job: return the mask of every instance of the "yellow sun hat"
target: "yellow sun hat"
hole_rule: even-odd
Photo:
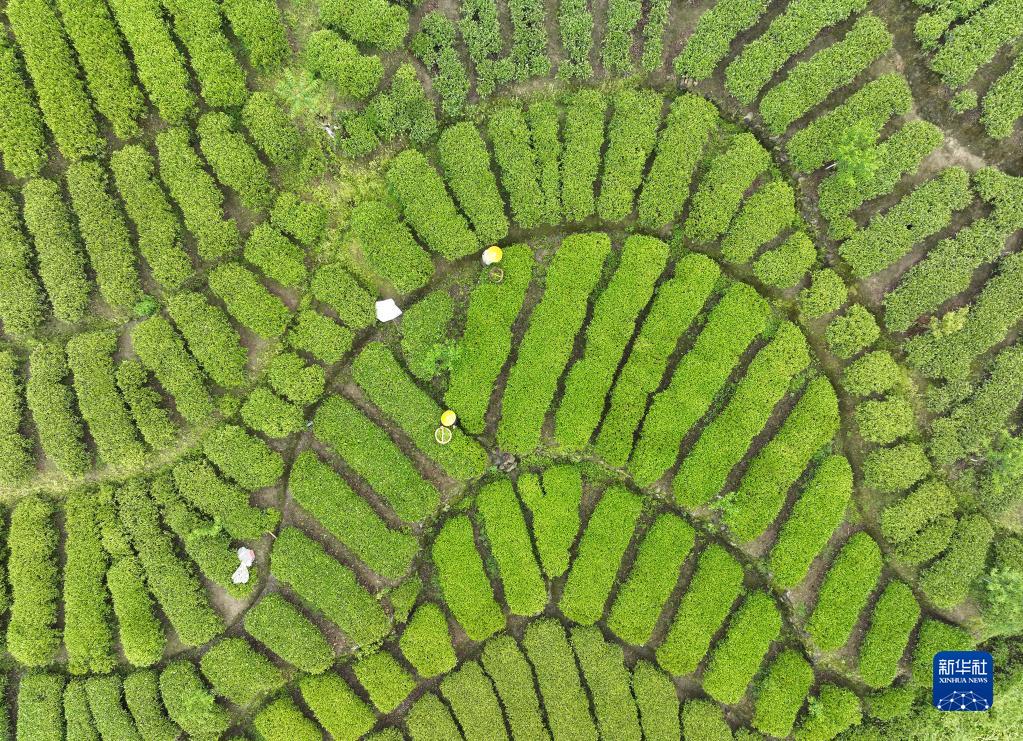
[[[503,257],[503,252],[501,248],[496,246],[492,246],[483,251],[482,260],[483,264],[487,266],[493,265],[499,263]]]
[[[451,427],[455,425],[457,421],[457,416],[455,412],[449,409],[443,412],[440,419],[442,425],[446,427]]]

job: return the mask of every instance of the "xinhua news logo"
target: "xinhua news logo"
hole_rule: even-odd
[[[936,654],[933,659],[933,682],[932,703],[937,710],[958,712],[971,711],[988,711],[993,703],[994,686],[993,675],[993,663],[991,654],[983,651],[944,651]]]

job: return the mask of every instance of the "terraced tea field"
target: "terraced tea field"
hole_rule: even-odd
[[[169,741],[180,738],[447,740],[1016,739],[1023,724],[1023,344],[1023,172],[1023,4],[1016,0],[589,0],[9,0],[0,12],[0,596],[0,735],[22,741]],[[984,712],[940,712],[930,704],[934,654],[976,648],[994,656],[996,704]]]

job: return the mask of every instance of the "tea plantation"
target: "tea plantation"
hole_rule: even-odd
[[[1023,1],[1004,0],[6,0],[0,20],[0,737],[26,741],[321,740],[501,741],[1015,739],[1023,726],[1023,63]],[[997,699],[988,712],[943,712],[931,707],[932,659],[938,651],[971,649],[993,654]]]

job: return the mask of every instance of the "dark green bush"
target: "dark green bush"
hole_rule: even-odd
[[[130,145],[112,153],[110,163],[116,185],[137,235],[139,249],[157,281],[166,288],[173,289],[179,287],[192,273],[192,262],[181,243],[181,225],[155,176],[155,161],[141,145]]]
[[[939,147],[943,139],[942,131],[931,123],[917,120],[907,123],[874,148],[868,150],[877,163],[868,176],[852,177],[843,171],[841,161],[837,171],[821,182],[818,190],[820,212],[830,223],[830,235],[836,239],[849,237],[856,231],[857,223],[848,215],[868,201],[889,194],[904,176],[916,172],[922,160]]]
[[[684,738],[698,738],[716,741],[726,741],[732,737],[732,731],[725,719],[722,708],[716,703],[703,699],[688,699],[682,709],[681,721]]]
[[[892,397],[882,400],[866,400],[856,406],[856,420],[860,436],[869,442],[882,445],[889,444],[910,434],[914,430],[915,413],[909,400],[901,397]]]
[[[279,594],[271,593],[266,595],[245,613],[244,624],[246,632],[278,656],[304,672],[319,674],[325,671],[334,662],[334,653],[321,631],[293,605]]]
[[[681,336],[691,324],[709,296],[720,273],[716,263],[703,255],[686,255],[678,261],[675,276],[659,287],[627,360],[619,373],[612,392],[610,406],[603,417],[595,448],[604,461],[613,466],[624,466],[632,452],[634,435],[646,412],[648,398],[660,385],[670,358]],[[651,431],[658,427],[658,432],[649,434],[644,445],[662,442],[662,432],[676,433],[679,428],[668,422],[666,412],[668,401],[656,401],[650,411],[656,416],[650,417]],[[667,457],[671,441],[667,440],[661,452]],[[670,387],[675,390],[665,392],[665,397],[674,393],[681,387]]]
[[[593,44],[593,16],[584,0],[563,0],[558,7],[558,24],[563,49],[567,58],[560,63],[557,77],[565,79],[585,79],[593,76],[593,69],[589,57]],[[623,37],[619,33],[619,40]]]
[[[225,638],[207,650],[200,661],[201,672],[211,684],[216,694],[239,706],[249,706],[258,699],[283,687],[285,680],[280,671],[266,658],[254,650],[244,638]]]
[[[541,211],[543,222],[552,225],[558,225],[562,220],[560,160],[562,152],[560,110],[556,102],[548,97],[544,97],[532,102],[525,113],[530,129],[531,139],[536,158],[538,178],[542,196]]]
[[[353,666],[354,674],[365,689],[375,707],[382,713],[389,713],[404,701],[415,688],[415,682],[409,673],[384,649],[364,656],[356,661]]]
[[[135,352],[146,367],[151,371],[164,389],[174,400],[177,411],[186,420],[194,424],[204,421],[213,411],[212,401],[205,387],[202,374],[194,359],[187,352],[183,341],[167,320],[158,314],[136,325],[132,331],[132,344]]]
[[[267,289],[253,272],[238,263],[229,262],[217,266],[208,276],[209,287],[225,304],[229,313],[241,324],[264,339],[272,339],[282,336],[291,321],[291,312],[281,299]]]
[[[409,371],[420,380],[428,382],[443,370],[445,356],[448,352],[448,333],[450,324],[454,314],[454,302],[449,293],[443,290],[434,290],[407,309],[403,315],[400,327],[402,352]]]
[[[72,50],[68,44],[54,8],[45,0],[10,0],[5,9],[7,19],[23,58],[46,123],[62,155],[71,163],[102,152],[104,143],[99,134],[90,99],[81,80]]]
[[[4,167],[16,177],[27,178],[38,175],[47,158],[48,148],[43,129],[43,120],[33,98],[14,50],[6,36],[0,42],[0,109],[5,110],[5,124],[0,131],[0,153],[3,157]]]
[[[979,514],[966,516],[959,520],[951,539],[949,548],[941,557],[921,573],[920,587],[933,604],[943,609],[950,609],[959,605],[967,599],[974,581],[983,573],[988,552],[995,533],[987,519]]]
[[[639,712],[643,735],[652,741],[669,741],[680,738],[682,733],[679,717],[679,701],[674,685],[669,677],[648,661],[638,660],[633,670],[632,686]]]
[[[953,213],[967,207],[974,200],[967,172],[958,166],[945,169],[936,177],[925,182],[883,214],[874,216],[868,226],[859,230],[840,246],[840,254],[851,266],[855,275],[861,279],[891,266],[910,251],[915,244],[947,227],[951,221]]]
[[[711,544],[701,553],[694,573],[682,598],[668,633],[656,652],[657,663],[674,676],[688,675],[694,671],[707,653],[714,635],[719,631],[736,600],[743,591],[743,569],[740,563],[721,546]]]
[[[855,126],[870,132],[877,132],[892,116],[905,114],[913,104],[912,95],[905,77],[898,73],[889,73],[870,81],[835,109],[820,116],[792,136],[785,146],[794,166],[801,172],[810,172],[818,169],[828,162],[837,160],[843,145],[847,143],[849,129]]]
[[[314,246],[321,238],[326,227],[328,215],[325,207],[315,202],[303,200],[294,192],[283,192],[278,196],[271,214],[271,223],[306,247]]]
[[[288,58],[290,50],[278,6],[273,0],[225,0],[221,5],[224,13],[230,22],[234,34],[241,42],[247,53],[251,66],[263,72],[273,72],[280,68]]]
[[[187,50],[190,65],[195,73],[202,96],[208,105],[215,108],[229,108],[243,105],[248,94],[245,73],[235,58],[230,45],[221,28],[222,24],[220,3],[215,0],[163,0],[163,4],[172,17],[175,34]]]
[[[20,679],[17,697],[17,733],[20,738],[42,741],[61,741],[63,734],[62,692],[64,687],[65,679],[62,675],[43,673],[27,673]]]
[[[817,250],[810,238],[804,231],[797,231],[777,247],[764,252],[753,265],[754,275],[762,282],[769,286],[783,290],[791,288],[800,283],[810,270],[817,258]]]
[[[511,636],[501,635],[490,640],[484,645],[481,661],[487,673],[493,681],[509,722],[513,738],[541,738],[545,731],[531,669],[521,649]]]
[[[632,214],[637,193],[642,183],[648,160],[655,146],[664,100],[660,94],[652,91],[635,91],[628,90],[618,93],[613,100],[613,110],[608,131],[608,142],[605,154],[597,208],[597,213],[600,219],[607,222],[619,222]]]
[[[260,91],[252,93],[241,112],[241,121],[258,147],[267,157],[274,166],[284,169],[297,165],[303,146],[301,133],[288,116],[280,99],[269,93]],[[235,0],[230,4],[235,7],[247,7],[246,3]],[[276,13],[276,5],[266,0],[258,3],[272,5]]]
[[[861,722],[862,714],[859,698],[851,690],[831,684],[825,684],[819,687],[817,695],[810,700],[807,711],[794,735],[796,741],[829,741],[845,731]]]
[[[880,329],[872,314],[860,304],[854,304],[846,313],[837,317],[830,322],[826,331],[826,337],[830,351],[842,359],[849,359],[863,349],[873,344],[880,336]]]
[[[374,297],[339,263],[331,263],[316,269],[311,282],[311,292],[314,297],[334,310],[342,322],[356,330],[365,328],[375,321]]]
[[[547,604],[547,588],[540,575],[540,569],[532,552],[530,534],[518,499],[510,481],[498,480],[488,484],[477,494],[476,505],[484,533],[499,574],[503,588],[504,601],[511,613],[517,615],[532,616],[541,612]]]
[[[203,452],[223,473],[246,489],[253,490],[274,485],[284,473],[284,464],[281,456],[260,439],[250,434],[240,427],[235,425],[225,424],[212,431],[203,442]],[[209,479],[208,467],[199,466],[204,469],[202,479]],[[199,473],[195,466],[189,466],[190,475]]]
[[[58,532],[53,521],[54,509],[50,502],[35,496],[25,496],[13,507],[7,539],[9,554],[7,562],[7,574],[11,590],[10,617],[6,633],[7,649],[18,662],[29,667],[42,667],[54,661],[61,644],[61,635],[57,623],[59,581],[57,559]]]
[[[451,477],[463,482],[483,476],[487,463],[486,453],[479,444],[456,428],[452,430],[454,438],[446,445],[440,445],[434,437],[443,410],[427,393],[420,388],[398,363],[389,349],[379,341],[365,346],[354,362],[353,375],[356,382],[375,406],[407,433],[414,445]]]
[[[1014,41],[1023,31],[1023,19],[1015,6],[1010,3],[994,3],[978,10],[948,33],[943,43],[931,59],[928,66],[942,77],[946,85],[954,89],[967,85],[981,67],[989,63],[1001,47]]]
[[[285,527],[274,542],[271,558],[271,572],[275,578],[286,585],[308,605],[336,625],[356,646],[369,646],[381,639],[389,630],[388,618],[371,593],[358,583],[355,575],[350,569],[327,554],[321,545],[294,527]]]
[[[543,297],[530,316],[528,328],[519,345],[517,361],[510,371],[502,403],[498,440],[502,449],[517,453],[529,452],[539,444],[544,418],[554,398],[558,381],[570,357],[575,336],[585,320],[587,297],[594,289],[611,246],[609,238],[604,234],[592,233],[566,237],[547,270]]]
[[[630,459],[629,470],[641,486],[650,485],[664,474],[677,460],[682,439],[692,427],[705,413],[750,344],[766,327],[769,310],[767,302],[749,285],[740,283],[729,288],[715,306],[692,346],[679,363],[668,387],[655,396]],[[699,311],[718,274],[705,269],[700,276],[700,286],[691,303],[680,311],[682,317],[691,321]],[[650,377],[650,389],[656,388],[661,379]],[[634,414],[642,419],[642,412],[637,408]]]
[[[170,717],[182,730],[191,735],[206,735],[224,733],[230,724],[230,717],[226,710],[217,704],[215,698],[207,689],[193,664],[186,660],[179,660],[167,665],[160,674],[159,685],[162,699]]]
[[[153,603],[145,586],[143,570],[137,558],[130,555],[118,559],[111,565],[106,574],[106,586],[110,593],[114,613],[117,619],[119,640],[123,653],[130,664],[139,667],[151,666],[161,659],[166,642],[163,627],[153,612]],[[135,721],[141,725],[137,717]]]
[[[391,192],[401,205],[404,217],[428,247],[449,259],[457,259],[476,251],[480,246],[479,240],[471,230],[465,218],[459,213],[440,176],[423,154],[410,148],[392,159],[388,168],[386,178]]]
[[[85,448],[82,422],[74,406],[74,396],[65,381],[70,372],[64,350],[57,344],[40,344],[31,351],[29,367],[29,376],[26,386],[26,398],[41,445],[46,455],[62,473],[70,477],[78,476],[84,473],[91,464],[91,457]]]
[[[303,53],[306,66],[314,74],[336,85],[340,94],[344,97],[362,100],[368,98],[378,86],[383,75],[383,66],[378,56],[362,55],[354,44],[330,30],[322,29],[309,36]]]
[[[202,165],[191,144],[188,129],[178,127],[166,130],[156,136],[160,176],[183,215],[186,227],[196,237],[199,256],[204,260],[212,260],[234,252],[239,247],[240,237],[237,225],[233,219],[224,219],[223,206],[223,195]]]
[[[820,3],[813,0],[794,0],[782,14],[773,19],[766,31],[758,38],[744,47],[741,53],[726,69],[726,87],[733,95],[746,104],[752,103],[756,96],[791,57],[801,52],[826,28],[840,22],[867,6],[866,0],[836,0],[832,2]]]
[[[257,713],[252,722],[253,727],[260,738],[267,739],[290,739],[294,741],[319,741],[322,737],[322,733],[315,723],[306,717],[290,697],[283,697],[272,702]]]
[[[305,406],[317,401],[323,394],[325,385],[325,373],[320,365],[307,365],[297,354],[284,352],[275,356],[270,362],[267,368],[267,377],[272,389],[294,403]]]
[[[354,492],[344,479],[312,451],[304,451],[295,460],[290,471],[288,487],[295,502],[373,571],[386,579],[397,580],[406,573],[419,546],[415,538],[408,534],[391,529],[364,499]]]
[[[437,571],[437,577],[445,602],[453,617],[472,640],[481,641],[502,629],[505,624],[504,616],[493,596],[491,585],[483,568],[483,563],[475,547],[472,524],[467,517],[461,515],[448,520],[441,529],[432,546],[432,558]]]
[[[1016,59],[1012,67],[995,81],[984,96],[982,103],[982,122],[988,134],[995,139],[1004,139],[1012,134],[1016,122],[1023,114],[1023,65]]]
[[[777,237],[796,223],[795,195],[791,186],[781,180],[772,180],[754,192],[743,204],[721,241],[720,247],[724,258],[732,263],[746,263],[752,260],[763,246]]]
[[[241,418],[248,427],[272,439],[282,439],[305,429],[306,424],[301,408],[281,398],[268,388],[262,386],[253,390],[246,399],[240,410]]]
[[[231,119],[227,114],[219,112],[208,112],[201,116],[196,127],[201,151],[219,181],[237,194],[243,206],[258,213],[264,213],[270,209],[274,198],[274,189],[270,182],[269,171],[259,158],[256,152],[241,133],[237,132]]]
[[[461,5],[459,29],[469,57],[475,67],[477,92],[481,98],[489,97],[499,85],[510,81],[515,72],[513,60],[506,56],[500,56],[504,46],[501,23],[499,19],[496,0],[465,0]]]
[[[46,292],[55,317],[66,322],[77,322],[83,317],[89,300],[90,284],[85,273],[85,261],[82,250],[73,230],[69,213],[59,186],[51,180],[35,179],[25,184],[21,191],[24,202],[24,221],[34,244],[38,273]]]
[[[781,617],[772,598],[761,592],[754,592],[749,595],[731,618],[725,636],[715,647],[703,676],[703,687],[709,696],[721,703],[733,704],[741,700],[759,668],[773,641],[778,638],[781,628]]]
[[[874,393],[884,393],[900,387],[905,383],[904,372],[889,352],[882,351],[874,351],[867,353],[848,365],[845,369],[842,384],[848,392],[857,396],[867,396]]]
[[[430,256],[416,240],[408,226],[399,220],[397,213],[385,203],[377,201],[367,201],[358,205],[351,213],[351,233],[373,270],[391,284],[398,293],[407,294],[425,286],[433,275],[434,267]]]

